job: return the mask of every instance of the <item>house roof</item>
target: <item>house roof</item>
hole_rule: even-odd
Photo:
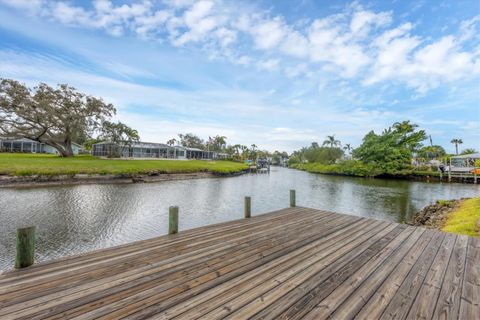
[[[31,142],[38,142],[27,138],[9,137],[4,136],[0,136],[0,140],[5,141],[14,141]]]
[[[17,138],[13,137],[0,136],[0,140],[3,141],[12,141],[27,142],[44,143],[42,142],[36,141],[28,138],[24,138],[18,137]],[[73,142],[72,143],[72,144],[80,148],[83,148],[83,146],[77,143]]]
[[[175,148],[189,151],[202,152],[215,152],[213,151],[208,151],[197,148],[186,147],[184,146],[179,145],[175,146],[170,146],[166,144],[159,143],[145,142],[137,142],[131,144],[131,147],[144,148]],[[96,143],[93,145],[112,144],[112,142],[108,141],[104,141],[102,142]]]
[[[195,148],[182,146],[178,145],[180,146],[175,146],[175,148],[180,149],[187,150],[187,151],[204,152],[213,152],[215,151],[210,151],[199,149],[201,148]]]
[[[171,146],[165,145],[167,144],[148,142],[135,142],[130,144],[131,147],[142,148],[168,148]],[[105,141],[101,142],[93,144],[94,145],[114,144],[116,144],[115,143],[108,141]]]
[[[473,153],[471,154],[470,154],[454,156],[450,157],[453,159],[480,159],[480,153]]]

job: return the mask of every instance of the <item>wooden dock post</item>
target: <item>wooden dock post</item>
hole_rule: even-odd
[[[35,242],[35,226],[29,226],[31,227],[21,228],[17,229],[16,244],[16,255],[15,268],[22,268],[30,266],[34,264]]]
[[[169,209],[169,234],[174,234],[178,233],[179,219],[179,210],[178,206],[170,206]]]
[[[250,218],[251,216],[251,198],[250,196],[246,196],[244,200],[244,217],[246,218]]]
[[[296,205],[296,191],[292,189],[291,191],[290,189],[290,207],[295,207]]]

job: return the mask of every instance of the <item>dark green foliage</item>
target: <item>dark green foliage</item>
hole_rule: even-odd
[[[113,105],[105,103],[102,99],[93,97],[77,91],[76,89],[65,84],[60,85],[55,89],[44,83],[40,83],[34,90],[17,81],[9,79],[0,79],[0,134],[14,137],[26,138],[47,144],[57,149],[63,157],[73,157],[72,142],[83,142],[101,127],[102,122],[114,115],[116,111]]]
[[[111,142],[117,145],[127,146],[131,146],[135,142],[139,142],[140,138],[137,130],[131,128],[121,122],[115,123],[108,121],[104,121],[102,125],[101,133],[98,139]],[[120,155],[118,148],[110,148],[108,157],[119,157]]]
[[[461,155],[466,155],[471,154],[479,152],[478,151],[472,148],[466,148],[468,149],[464,149],[461,153]]]
[[[322,146],[328,146],[332,148],[342,145],[340,141],[335,139],[335,135],[328,135],[326,139],[323,143]]]
[[[179,134],[180,144],[185,147],[196,148],[203,149],[205,148],[205,144],[203,140],[199,137],[196,135],[192,133],[188,133],[184,134]]]
[[[438,145],[434,145],[432,146],[426,146],[418,150],[417,155],[420,158],[428,160],[441,158],[445,156],[446,154],[444,148]]]
[[[353,160],[341,160],[343,156],[343,149],[336,147],[319,147],[317,143],[313,143],[310,147],[301,149],[292,153],[289,159],[289,165],[290,167],[317,173],[335,174],[359,176],[376,176],[384,174],[399,175],[410,174],[413,172],[412,163],[413,154],[421,151],[427,153],[431,151],[435,151],[435,155],[442,156],[445,152],[442,147],[437,146],[420,149],[422,146],[421,142],[427,138],[424,130],[417,130],[418,126],[407,121],[395,123],[379,135],[372,131],[365,136],[361,145],[352,152]],[[340,145],[333,135],[328,137],[323,144],[333,146]],[[344,148],[347,152],[351,150],[350,144],[346,144]]]
[[[334,147],[317,147],[319,148],[310,147],[305,151],[304,156],[307,161],[311,163],[315,162],[323,164],[331,164],[342,157],[344,153],[342,149]]]
[[[291,155],[288,160],[288,165],[291,167],[296,164],[300,164],[301,162],[301,160],[299,156],[297,155]]]
[[[209,140],[208,145],[209,150],[214,151],[220,152],[226,149],[226,141],[227,137],[218,135],[217,135],[215,136]]]
[[[382,173],[373,165],[369,164],[365,164],[359,161],[353,160],[349,160],[347,161],[343,161],[339,163],[327,165],[319,163],[302,163],[291,164],[290,167],[293,168],[303,170],[314,173],[333,174],[354,176],[371,177],[378,175]]]
[[[415,131],[418,125],[410,124],[408,120],[400,123],[396,123],[391,127],[385,130],[379,135],[372,131],[364,137],[362,145],[355,149],[352,154],[354,158],[359,160],[366,164],[374,165],[382,172],[388,174],[394,174],[400,171],[410,169],[413,153],[421,147],[421,142],[427,138],[424,130]]]

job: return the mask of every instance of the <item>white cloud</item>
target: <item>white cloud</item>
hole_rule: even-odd
[[[374,42],[378,47],[378,52],[375,63],[369,76],[365,79],[364,83],[369,85],[389,80],[394,81],[400,81],[415,89],[419,94],[424,94],[429,90],[437,87],[442,83],[449,83],[464,78],[469,78],[479,74],[478,59],[474,54],[462,50],[457,39],[453,35],[446,36],[434,42],[421,46],[421,41],[419,37],[409,35],[407,31],[411,30],[411,24],[405,24],[397,28],[387,31]]]
[[[254,4],[216,0],[165,0],[157,3],[146,0],[139,0],[123,4],[108,0],[95,0],[92,6],[74,6],[71,1],[31,0],[0,0],[4,4],[71,26],[100,29],[113,36],[119,37],[128,33],[143,39],[166,43],[176,46],[195,46],[204,51],[209,59],[224,59],[239,65],[251,65],[260,69],[270,71],[277,70],[279,66],[286,67],[285,73],[289,78],[313,74],[294,67],[302,64],[302,69],[319,70],[333,75],[331,79],[354,79],[366,85],[390,83],[407,86],[422,94],[443,84],[469,79],[480,72],[480,46],[471,47],[471,43],[477,40],[480,33],[480,15],[458,22],[458,30],[439,38],[415,35],[415,25],[407,21],[395,26],[394,12],[367,10],[357,2],[348,5],[336,14],[288,23],[286,18],[281,15],[272,15],[272,10],[263,10]]]
[[[358,74],[362,68],[369,64],[370,59],[366,54],[361,46],[351,39],[351,35],[342,31],[336,20],[328,18],[314,21],[309,31],[309,37],[311,48],[310,54],[312,61],[330,63],[325,70],[337,70],[341,76],[349,78]]]
[[[261,70],[274,71],[278,69],[280,61],[279,59],[268,59],[266,60],[261,60],[257,62],[257,67]]]
[[[278,45],[286,34],[285,27],[283,22],[281,18],[277,17],[275,19],[262,21],[252,26],[250,31],[253,37],[256,47],[263,50],[272,49]]]
[[[307,38],[299,32],[295,31],[290,31],[286,36],[281,45],[280,50],[285,54],[299,58],[303,58],[308,57],[309,51],[309,44]]]
[[[390,24],[392,20],[392,12],[381,12],[377,14],[373,12],[361,10],[354,13],[350,23],[350,28],[353,34],[365,36],[369,33],[372,26],[377,27],[381,27]]]

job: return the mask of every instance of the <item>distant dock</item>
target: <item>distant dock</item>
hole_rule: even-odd
[[[352,319],[480,319],[480,239],[466,237],[394,223],[300,207],[295,207],[294,193],[290,208],[250,217],[250,198],[246,199],[245,219],[218,224],[175,233],[178,228],[178,208],[171,211],[170,234],[151,239],[39,264],[0,275],[0,319],[65,319],[77,317],[83,319],[142,319],[152,317],[156,319],[261,319]]]

